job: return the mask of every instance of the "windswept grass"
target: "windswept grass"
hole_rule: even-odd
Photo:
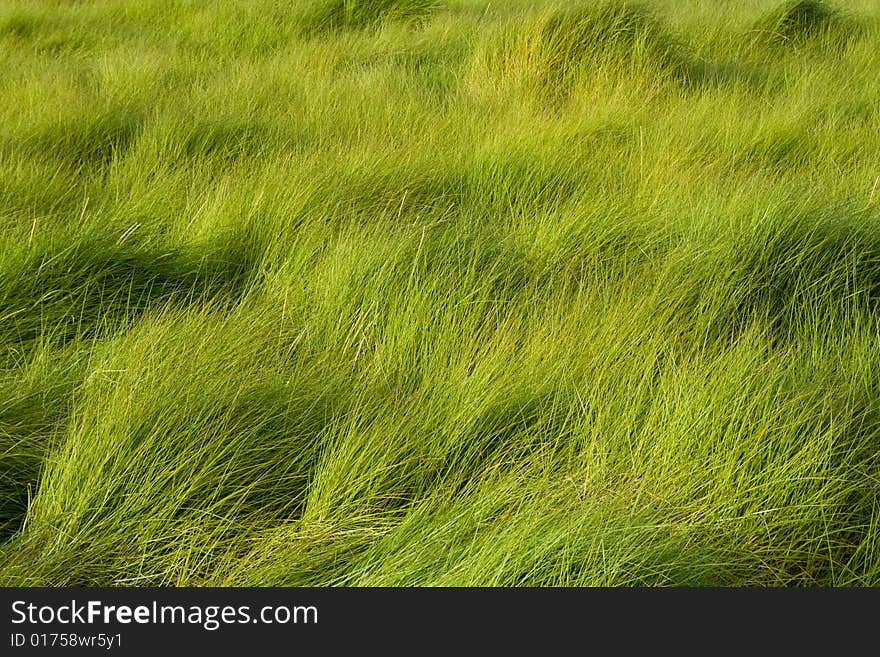
[[[486,2],[482,0],[314,0],[298,3],[6,1],[0,7],[0,565],[0,583],[10,585],[672,585],[815,586],[880,584],[880,109],[880,12],[868,0],[708,2]]]

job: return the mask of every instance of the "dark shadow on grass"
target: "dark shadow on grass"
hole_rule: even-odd
[[[864,213],[830,210],[797,216],[779,216],[761,226],[727,237],[731,240],[722,252],[715,251],[706,261],[693,264],[685,276],[692,281],[696,277],[703,282],[692,288],[695,293],[685,299],[678,311],[693,312],[699,307],[709,318],[705,333],[709,340],[724,343],[734,340],[757,321],[769,329],[768,338],[779,342],[794,340],[828,312],[865,312],[876,316],[880,311],[880,234],[877,230],[877,220],[865,217]],[[726,292],[717,297],[720,284]],[[704,290],[713,297],[704,296]]]
[[[22,408],[14,400],[12,404],[6,403],[0,410],[0,455],[2,462],[0,469],[0,543],[7,540],[21,528],[30,500],[35,493],[43,461],[54,425],[53,418],[37,416],[33,409]]]
[[[833,508],[835,532],[825,537],[820,554],[832,553],[823,571],[824,577],[816,577],[820,581],[831,581],[833,575],[839,585],[872,585],[876,583],[863,580],[863,573],[869,573],[876,563],[873,537],[880,508],[880,380],[875,375],[862,390],[857,392],[849,384],[847,392],[855,396],[843,408],[835,409],[835,423],[845,423],[835,444],[832,456],[832,471],[843,485]]]
[[[546,456],[559,452],[570,438],[573,425],[571,406],[562,399],[557,389],[531,390],[525,385],[487,404],[470,417],[462,417],[458,425],[447,428],[454,433],[441,441],[443,452],[419,457],[420,467],[406,478],[407,485],[397,489],[395,498],[400,502],[392,508],[404,508],[438,494],[449,500],[457,500],[474,492],[489,472],[497,474],[515,470],[540,453]]]
[[[23,155],[54,160],[73,170],[92,169],[105,167],[116,157],[123,155],[141,133],[144,118],[139,112],[122,108],[114,108],[103,111],[65,117],[35,127],[24,134],[5,135],[0,147],[6,152],[16,156]]]
[[[330,209],[348,221],[356,217],[366,225],[374,225],[378,217],[384,217],[397,225],[421,219],[437,220],[464,213],[491,215],[534,212],[552,208],[572,198],[585,183],[583,174],[576,174],[559,158],[551,162],[535,157],[526,149],[519,151],[510,149],[481,153],[464,164],[426,162],[388,167],[384,172],[366,171],[344,172],[337,177],[337,193],[324,201],[331,204]]]
[[[760,93],[768,88],[771,78],[766,69],[759,66],[738,61],[713,61],[695,58],[686,64],[684,78],[685,88],[696,91],[704,88],[717,87],[728,88],[733,87],[755,93]]]
[[[560,403],[559,394],[553,390],[538,392],[523,388],[495,401],[474,417],[462,433],[462,440],[458,442],[457,448],[448,455],[446,476],[453,477],[466,486],[488,467],[497,465],[502,472],[505,468],[513,468],[546,444],[552,447],[564,444],[570,431],[569,405]]]
[[[79,381],[76,371],[61,368],[44,372],[45,379],[29,381],[11,379],[0,383],[0,543],[7,540],[21,528],[30,501],[36,493],[44,458],[54,439],[65,423],[69,415],[72,395]]]
[[[169,303],[187,305],[223,300],[234,303],[246,289],[257,267],[257,251],[244,239],[231,239],[199,248],[181,249],[155,247],[98,236],[86,236],[69,245],[56,244],[32,253],[23,261],[6,267],[0,280],[0,346],[25,345],[41,337],[60,345],[78,337],[88,337],[123,322],[133,320],[146,311]]]
[[[44,441],[30,436],[10,436],[0,433],[0,448],[4,461],[0,474],[0,543],[4,542],[20,530],[31,498],[35,492],[45,450]]]
[[[296,144],[293,136],[271,123],[228,117],[214,119],[196,118],[183,129],[179,134],[175,134],[175,145],[179,147],[181,153],[185,158],[201,160],[207,158],[223,162],[233,161],[246,157],[257,157],[269,151],[292,147]]]
[[[214,500],[228,497],[235,500],[235,513],[245,517],[259,517],[266,526],[297,519],[304,509],[307,492],[324,445],[325,431],[341,406],[336,394],[317,382],[301,381],[297,384],[286,384],[280,381],[271,381],[250,387],[230,401],[225,398],[214,399],[203,406],[213,410],[187,417],[185,411],[179,419],[180,426],[195,427],[200,436],[228,436],[227,442],[240,444],[240,448],[228,459],[212,464],[222,472],[222,476],[210,479],[182,504],[176,516],[168,519],[173,522],[177,519],[186,524],[186,516],[195,509],[207,507]],[[169,453],[180,451],[180,458],[193,449],[184,445],[169,446]],[[197,473],[192,473],[191,478],[201,480]],[[188,486],[187,481],[179,480],[180,486]]]
[[[40,15],[23,11],[9,13],[0,23],[0,39],[8,40],[17,48],[27,48],[39,54],[55,56],[74,52],[81,49],[92,47],[95,43],[95,31],[83,30],[81,24],[69,22],[65,17]]]

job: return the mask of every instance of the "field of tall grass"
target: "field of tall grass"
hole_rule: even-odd
[[[434,0],[0,0],[0,585],[613,586],[880,586],[880,5],[874,0],[649,0],[645,2]]]

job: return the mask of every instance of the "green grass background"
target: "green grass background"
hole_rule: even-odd
[[[655,0],[646,4],[459,0],[133,1],[0,0],[0,585],[880,585],[880,7],[874,0],[781,2],[777,0]]]

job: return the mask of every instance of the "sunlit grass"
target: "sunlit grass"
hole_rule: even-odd
[[[879,585],[880,572],[880,13],[873,2],[655,0],[647,3],[319,0],[304,3],[4,1],[0,9],[0,584],[19,585]]]

